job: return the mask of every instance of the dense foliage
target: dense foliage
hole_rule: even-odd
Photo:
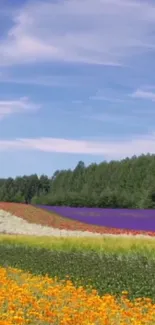
[[[33,203],[38,204],[77,206],[99,207],[128,208],[155,208],[155,155],[148,154],[137,157],[127,158],[121,161],[104,162],[98,165],[96,164],[92,164],[87,167],[80,161],[74,170],[66,170],[56,171],[51,179],[44,175],[39,178],[35,175],[19,177],[15,179],[9,178],[0,180],[0,201]]]
[[[72,251],[68,252],[66,251],[50,250],[43,248],[28,247],[21,245],[9,245],[0,243],[0,266],[6,267],[9,266],[18,268],[36,274],[46,275],[47,274],[51,277],[57,276],[58,278],[63,279],[68,275],[74,284],[78,286],[82,285],[85,287],[89,285],[96,289],[100,295],[107,294],[105,293],[120,295],[123,290],[127,290],[129,293],[129,298],[131,299],[139,297],[151,297],[155,302],[155,262],[154,258],[150,259],[140,254],[135,254],[126,256],[125,254],[109,253],[98,253],[94,251]]]

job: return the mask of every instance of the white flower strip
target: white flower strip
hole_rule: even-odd
[[[29,235],[42,236],[69,237],[67,236],[76,237],[111,237],[109,236],[116,237],[120,236],[123,237],[139,237],[152,238],[153,240],[153,237],[146,235],[139,235],[133,236],[131,233],[130,235],[126,234],[119,235],[109,234],[102,234],[94,233],[87,231],[82,231],[74,230],[76,231],[67,230],[63,229],[63,230],[46,226],[39,225],[37,224],[29,223],[25,220],[21,218],[11,214],[10,213],[3,210],[0,210],[0,233],[12,234]]]

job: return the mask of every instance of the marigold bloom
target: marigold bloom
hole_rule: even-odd
[[[28,324],[33,325],[37,324],[42,325],[46,324],[73,325],[155,325],[155,304],[148,298],[138,298],[132,302],[128,299],[127,292],[122,292],[122,298],[118,300],[116,297],[108,294],[102,297],[98,295],[96,290],[88,291],[82,287],[76,288],[70,280],[62,281],[58,280],[57,278],[53,279],[48,278],[48,276],[33,276],[29,273],[24,273],[20,270],[9,268],[0,268],[0,284],[1,288],[0,293],[0,325],[12,325],[19,324],[24,325]]]

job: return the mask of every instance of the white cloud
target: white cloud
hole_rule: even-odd
[[[155,101],[155,92],[141,90],[139,89],[137,90],[130,96],[134,98],[145,99],[153,101]]]
[[[29,101],[30,100],[26,97],[22,97],[22,98],[15,100],[0,100],[0,119],[2,119],[10,115],[18,113],[25,112],[38,109],[40,106],[33,103]]]
[[[108,140],[103,141],[76,140],[56,138],[41,138],[27,139],[5,140],[0,140],[0,151],[6,151],[11,150],[15,151],[22,150],[36,150],[44,152],[66,153],[73,154],[84,154],[99,155],[108,160],[115,159],[119,159],[132,156],[136,154],[137,155],[149,153],[155,153],[155,133],[144,136],[134,137],[136,138],[131,137],[130,139],[108,141]]]
[[[118,65],[123,63],[129,58],[143,51],[151,50],[155,50],[155,38],[154,34],[155,28],[155,5],[148,1],[128,0],[65,0],[53,2],[53,1],[46,0],[44,1],[32,1],[27,3],[14,17],[12,28],[8,31],[8,35],[0,44],[0,64],[6,65],[13,64],[59,60],[73,62],[81,62],[112,65]]]

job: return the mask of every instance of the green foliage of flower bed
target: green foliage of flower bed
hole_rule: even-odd
[[[151,297],[155,302],[155,259],[148,258],[139,253],[132,254],[128,255],[109,252],[82,251],[51,250],[46,248],[33,247],[10,243],[4,243],[0,242],[0,265],[5,267],[9,266],[21,269],[36,274],[41,274],[43,275],[47,274],[52,277],[56,276],[61,279],[65,279],[68,275],[72,281],[78,285],[83,285],[85,286],[90,285],[98,290],[99,294],[103,294],[107,293],[119,295],[123,290],[127,290],[131,299],[138,297]]]

